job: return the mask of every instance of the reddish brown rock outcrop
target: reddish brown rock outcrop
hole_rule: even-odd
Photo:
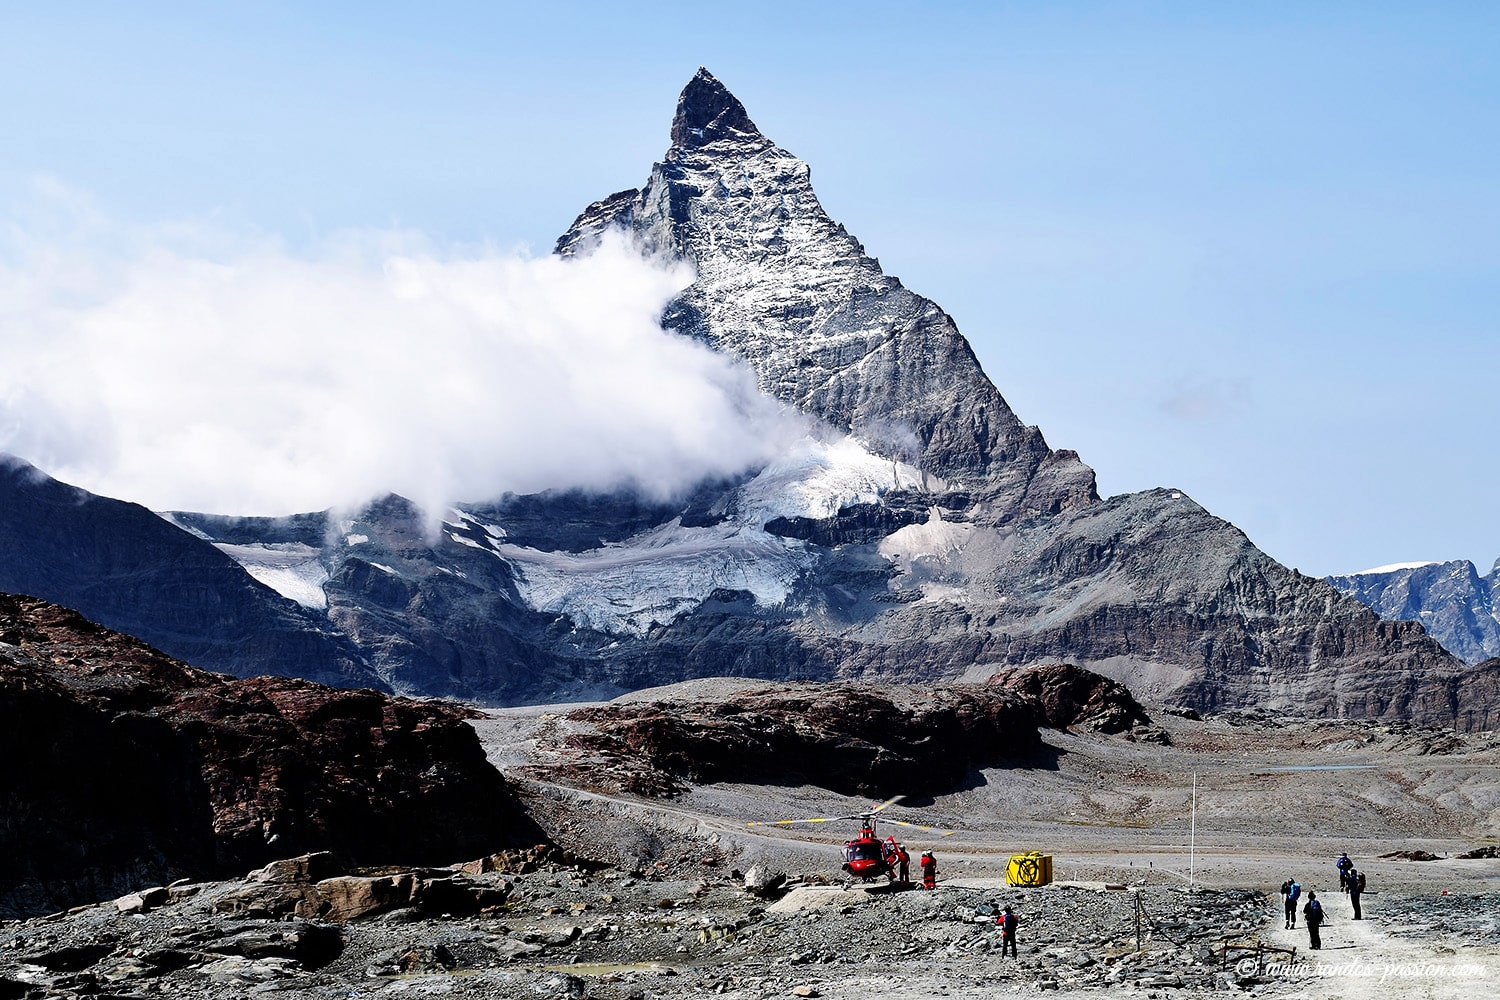
[[[0,816],[0,908],[22,912],[88,898],[106,898],[144,882],[231,872],[308,851],[332,850],[351,863],[442,863],[541,840],[486,757],[461,708],[277,677],[238,679],[197,670],[60,607],[35,599],[0,594],[0,761]]]
[[[1104,733],[1117,733],[1150,721],[1144,709],[1124,686],[1104,676],[1071,664],[1058,663],[1030,668],[1010,668],[994,674],[987,682],[1033,698],[1041,708],[1045,727],[1063,729],[1082,726]]]
[[[571,779],[646,795],[672,795],[687,781],[806,782],[840,793],[879,796],[929,793],[953,789],[974,768],[1027,759],[1041,749],[1034,705],[1003,688],[957,685],[889,689],[863,684],[795,684],[745,691],[719,701],[660,701],[612,704],[573,711],[565,718],[576,726],[566,741],[581,761]]]

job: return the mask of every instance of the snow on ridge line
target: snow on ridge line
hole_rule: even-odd
[[[1348,575],[1352,576],[1375,575],[1420,568],[1433,565],[1439,565],[1443,562],[1436,560],[1422,561],[1395,563],[1356,572]]]
[[[173,512],[153,511],[158,517],[179,529],[201,540],[213,542],[213,538],[202,530],[194,526],[182,523]]]

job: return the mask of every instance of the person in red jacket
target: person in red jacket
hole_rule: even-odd
[[[910,860],[909,854],[903,844],[899,843],[896,846],[896,853],[899,870],[899,881],[904,884],[910,884],[909,862]]]
[[[1001,916],[996,920],[1000,927],[1002,939],[1002,959],[1008,949],[1012,957],[1018,957],[1015,934],[1018,923],[1018,918],[1010,905],[1006,905]]]
[[[920,864],[923,876],[923,888],[929,890],[935,889],[937,868],[937,862],[931,851],[925,851],[920,858]]]

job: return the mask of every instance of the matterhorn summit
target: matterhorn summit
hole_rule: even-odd
[[[749,117],[743,105],[705,68],[701,68],[680,95],[670,137],[674,148],[700,147],[719,140],[758,141],[769,145]]]
[[[930,475],[985,498],[981,518],[999,523],[1028,512],[1055,512],[1095,501],[1093,474],[1070,452],[1051,452],[1038,429],[1021,424],[982,369],[949,315],[886,274],[858,241],[826,214],[812,189],[809,166],[762,135],[738,100],[704,68],[681,94],[671,132],[672,144],[642,188],[619,193],[590,206],[557,243],[560,254],[584,252],[610,227],[624,228],[649,252],[678,255],[696,266],[698,278],[667,313],[668,326],[742,358],[754,367],[763,391],[858,437],[879,452],[906,459]]]

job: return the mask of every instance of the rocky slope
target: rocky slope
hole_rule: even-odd
[[[999,982],[1015,989],[1098,990],[1100,986],[1177,987],[1209,992],[1258,979],[1221,968],[1217,936],[1253,934],[1264,924],[1273,903],[1259,890],[1209,890],[1196,893],[1188,913],[1182,889],[1155,885],[1141,890],[1152,935],[1137,952],[1133,935],[1135,894],[1092,887],[1005,888],[992,879],[985,887],[954,884],[932,893],[911,890],[877,895],[811,882],[778,901],[748,893],[739,874],[715,864],[592,871],[554,866],[518,875],[469,878],[457,872],[425,872],[431,882],[461,880],[467,891],[503,901],[478,913],[445,914],[422,906],[394,908],[338,924],[295,918],[248,918],[231,910],[240,887],[224,883],[184,885],[156,909],[125,915],[108,902],[49,924],[35,922],[0,928],[0,996],[20,998],[99,994],[141,996],[153,989],[176,998],[238,998],[267,991],[306,997],[443,995],[482,998],[550,997],[604,1000],[769,996],[866,998],[991,995]],[[1006,904],[1024,914],[1020,958],[1001,961],[995,915]]]
[[[1385,620],[1420,621],[1427,632],[1453,654],[1471,665],[1500,656],[1500,560],[1482,577],[1474,565],[1466,560],[1401,566],[1326,579],[1339,590],[1369,606]]]
[[[983,685],[882,686],[844,682],[830,684],[733,682],[734,691],[715,698],[691,697],[666,688],[567,712],[544,743],[560,763],[525,772],[529,775],[648,796],[673,796],[693,784],[719,782],[811,784],[842,795],[882,799],[898,795],[927,795],[959,787],[977,768],[1049,765],[1038,728],[1065,729],[1077,726],[1111,734],[1136,730],[1129,738],[1155,736],[1144,708],[1120,684],[1072,665],[1054,664],[1037,668],[1006,670]]]
[[[516,843],[535,844],[536,831],[520,814],[503,779],[488,764],[462,709],[395,698],[370,690],[333,689],[302,680],[268,677],[239,680],[194,669],[137,641],[92,624],[75,613],[33,598],[0,595],[0,758],[10,763],[0,774],[0,910],[43,912],[58,905],[116,895],[126,886],[187,876],[219,875],[302,851],[326,849],[357,863],[448,861],[485,854]]]
[[[893,279],[817,202],[806,165],[766,138],[723,84],[701,70],[681,95],[667,153],[642,186],[592,204],[558,242],[559,254],[585,254],[604,231],[620,227],[646,251],[685,258],[698,277],[666,311],[667,325],[744,360],[765,391],[815,418],[816,428],[768,466],[666,503],[624,495],[546,494],[456,505],[434,523],[396,496],[349,515],[260,520],[177,513],[170,520],[294,602],[277,612],[303,623],[390,689],[500,704],[585,699],[707,675],[779,680],[982,681],[1001,668],[1071,661],[1125,683],[1136,695],[1208,709],[1256,706],[1317,716],[1404,718],[1469,729],[1500,715],[1500,664],[1469,671],[1415,624],[1384,622],[1359,602],[1276,563],[1236,529],[1170,488],[1100,500],[1090,469],[1012,414],[946,313]],[[17,530],[10,586],[26,590],[64,551],[29,554],[26,532]],[[141,589],[171,587],[177,569],[138,546]]]

